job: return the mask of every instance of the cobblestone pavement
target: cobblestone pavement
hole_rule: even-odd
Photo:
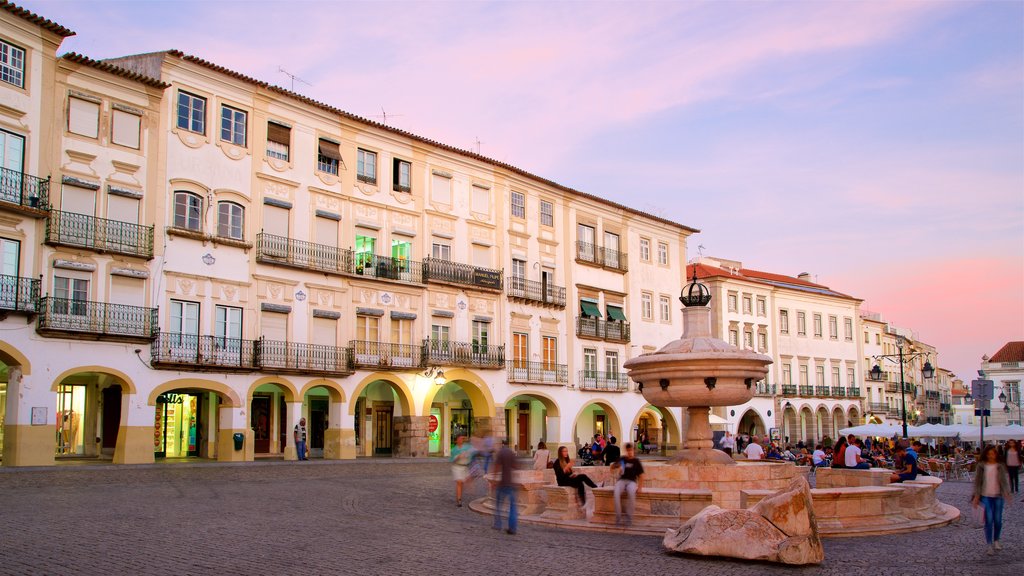
[[[477,575],[667,574],[732,575],[788,574],[871,575],[1020,575],[1024,569],[1024,505],[1017,500],[1006,512],[1004,551],[993,557],[985,557],[982,531],[965,520],[948,527],[906,535],[826,540],[826,564],[811,568],[794,568],[755,563],[684,557],[663,553],[659,537],[575,532],[525,525],[513,536],[490,529],[490,518],[455,506],[448,466],[440,461],[362,460],[345,462],[166,465],[138,467],[87,466],[0,471],[0,574],[129,574],[136,575],[237,574],[385,574],[422,576],[426,573]],[[964,482],[950,482],[941,487],[940,498],[966,511],[970,485]],[[472,496],[482,495],[482,483],[469,490]]]

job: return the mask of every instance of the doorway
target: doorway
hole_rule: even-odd
[[[254,395],[252,401],[252,406],[250,419],[252,428],[254,435],[254,452],[262,454],[270,453],[271,431],[270,427],[271,419],[271,397],[268,395]]]
[[[172,458],[198,455],[198,443],[197,439],[198,427],[197,419],[200,409],[200,397],[192,394],[176,393],[167,393],[159,395],[156,402],[155,429],[155,444],[154,448],[155,456],[160,458],[165,457]]]
[[[602,414],[595,414],[594,428],[595,434],[605,435],[607,429],[606,422],[606,415]]]
[[[310,402],[310,409],[309,413],[310,417],[309,425],[310,435],[310,448],[311,452],[315,451],[315,456],[322,457],[323,453],[325,433],[328,423],[328,415],[329,403],[327,399],[312,399]]]
[[[104,389],[102,393],[103,410],[102,411],[102,450],[106,453],[112,453],[116,447],[117,439],[121,417],[121,406],[122,390],[120,385],[116,384]]]
[[[470,438],[472,431],[472,409],[468,408],[460,408],[458,409],[451,409],[451,429],[450,444],[454,447],[455,439],[461,435]]]
[[[530,420],[529,403],[520,403],[517,415],[517,445],[516,449],[520,451],[525,451],[529,449],[529,426]]]
[[[374,428],[374,451],[375,455],[391,455],[393,452],[393,406],[374,406],[373,422]]]

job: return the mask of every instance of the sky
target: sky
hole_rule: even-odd
[[[409,131],[506,162],[566,185],[701,229],[689,242],[689,259],[702,254],[742,261],[745,267],[792,275],[808,271],[816,281],[864,300],[862,306],[940,349],[939,364],[970,381],[982,358],[1010,340],[1024,340],[1024,2],[323,2],[136,2],[32,0],[20,4],[79,33],[60,48],[102,58],[175,48],[289,89],[294,81],[295,91],[359,115]]]

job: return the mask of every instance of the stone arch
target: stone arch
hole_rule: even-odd
[[[797,441],[816,443],[817,438],[813,435],[816,433],[814,414],[811,407],[805,404],[800,409],[799,413],[798,436]]]
[[[847,416],[848,422],[854,426],[860,425],[861,416],[860,415],[859,407],[855,405],[848,406]]]
[[[660,420],[664,422],[663,430],[667,430],[667,444],[680,448],[682,443],[682,429],[680,424],[673,413],[669,409],[656,406],[652,404],[646,404],[638,410],[632,421],[631,430],[638,425],[640,419],[645,412],[650,413]],[[660,447],[663,442],[660,437],[657,442]],[[629,440],[623,439],[623,443]]]
[[[23,375],[29,375],[31,372],[31,364],[28,358],[16,348],[12,346],[8,343],[0,340],[0,361],[9,366],[19,366]]]
[[[545,393],[531,390],[524,390],[511,393],[501,405],[506,406],[516,398],[524,396],[537,400],[542,403],[547,411],[549,416],[554,417],[559,417],[560,415],[558,404],[551,396]]]
[[[118,383],[124,385],[127,389],[125,393],[136,394],[137,390],[130,377],[118,370],[102,366],[81,366],[62,372],[53,382],[51,389],[52,392],[58,392],[60,385],[68,378],[77,374],[90,373],[104,374],[119,379]]]
[[[321,387],[326,389],[332,402],[345,402],[346,397],[343,389],[339,383],[331,380],[321,378],[312,380],[303,386],[299,393],[299,397],[304,398],[314,388]]]
[[[797,408],[791,403],[788,402],[783,405],[782,420],[782,440],[787,443],[796,443],[799,430],[799,424]]]
[[[237,393],[230,387],[223,383],[211,380],[190,378],[182,378],[162,383],[154,388],[149,395],[148,402],[149,405],[155,406],[157,398],[163,393],[172,391],[178,389],[197,389],[215,392],[223,399],[227,407],[237,408],[244,406]]]
[[[769,433],[769,429],[766,424],[767,420],[753,407],[749,407],[741,416],[736,430],[737,434],[745,434],[761,436],[767,436]],[[752,416],[751,420],[753,425],[753,431],[743,427],[748,415]]]
[[[573,423],[574,429],[578,424],[579,420],[583,413],[592,405],[597,405],[607,414],[609,419],[608,426],[611,432],[624,439],[623,433],[625,432],[622,426],[622,422],[612,403],[605,399],[601,398],[588,399],[579,409],[574,416]]]
[[[302,398],[298,394],[297,390],[294,384],[287,380],[279,377],[271,376],[267,376],[256,380],[249,386],[246,398],[251,401],[257,388],[263,385],[270,384],[280,387],[284,393],[285,402],[293,402],[298,401],[297,398]]]
[[[487,417],[494,417],[496,413],[495,403],[489,387],[481,378],[471,371],[463,369],[450,369],[444,372],[446,384],[455,384],[464,391],[471,403],[474,414]],[[426,394],[423,401],[420,414],[425,416],[430,414],[430,408],[434,398],[443,386],[432,385]]]
[[[816,441],[820,442],[827,436],[835,440],[835,432],[833,431],[833,427],[831,413],[824,405],[818,407],[815,413],[816,433],[817,431]]]
[[[407,383],[399,376],[393,373],[381,372],[376,372],[364,377],[354,389],[351,395],[352,401],[348,404],[348,415],[355,415],[356,401],[369,385],[375,382],[381,381],[390,384],[396,394],[404,415],[413,415],[412,408],[414,404],[412,393]]]
[[[831,413],[831,419],[833,423],[833,429],[836,435],[832,438],[838,439],[839,431],[840,430],[846,427],[846,423],[843,410],[840,405],[835,405]]]

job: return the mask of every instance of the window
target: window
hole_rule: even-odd
[[[791,364],[787,363],[782,365],[782,381],[784,385],[792,385],[791,368]]]
[[[195,231],[201,231],[202,198],[198,195],[192,193],[179,191],[175,192],[174,201],[174,215],[173,226],[176,228]]]
[[[114,109],[112,113],[111,141],[115,144],[135,149],[140,149],[140,132],[141,120],[140,116],[120,110]]]
[[[177,117],[177,128],[201,134],[205,134],[205,115],[206,99],[180,90],[178,94]]]
[[[651,320],[653,317],[652,294],[645,292],[641,296],[641,304],[642,318],[645,320]]]
[[[837,366],[833,366],[831,372],[831,378],[832,378],[831,382],[832,386],[838,387],[841,386],[840,375],[840,368]]]
[[[432,258],[441,260],[450,261],[451,259],[451,246],[447,244],[437,243],[432,243]]]
[[[376,237],[357,234],[355,245],[355,258],[358,275],[364,273],[365,267],[372,267],[374,263]],[[366,274],[372,275],[372,271]]]
[[[450,326],[441,324],[433,324],[431,327],[431,335],[430,337],[432,341],[443,342],[448,342],[450,339]]]
[[[822,330],[822,318],[820,314],[814,313],[813,317],[814,337],[821,337],[823,333]]]
[[[752,314],[752,300],[750,296],[745,295],[742,299],[743,311],[744,314]]]
[[[200,305],[196,302],[192,302],[176,300],[171,300],[170,321],[169,332],[176,334],[192,335],[194,336],[199,334],[199,319]]]
[[[640,257],[641,261],[649,262],[651,258],[651,253],[650,240],[646,238],[640,238]]]
[[[8,276],[19,276],[20,249],[20,241],[4,238],[0,238],[0,274]],[[5,304],[13,304],[13,302],[8,302],[16,295],[5,289],[0,295],[0,303]]]
[[[749,350],[753,350],[753,333],[750,331],[744,331],[744,348]]]
[[[522,193],[513,191],[511,194],[511,216],[518,218],[525,218],[526,209],[525,208],[525,195]]]
[[[482,245],[472,244],[472,262],[474,266],[482,268],[489,268],[491,265],[491,247]]]
[[[89,292],[89,280],[81,278],[54,276],[54,309],[58,314],[87,315],[86,304]]]
[[[393,344],[408,345],[412,344],[413,320],[402,318],[391,318],[391,338],[390,342]]]
[[[363,315],[357,315],[356,339],[371,342],[379,342],[379,317]]]
[[[789,319],[788,310],[780,310],[779,325],[780,333],[787,334],[789,333]]]
[[[660,314],[660,318],[662,322],[671,322],[671,300],[669,296],[663,296],[665,295],[659,297]]]
[[[614,351],[605,351],[605,372],[610,378],[614,378],[619,373],[619,361],[618,352]]]
[[[806,315],[803,311],[797,313],[798,335],[806,336]]]
[[[762,297],[757,297],[757,315],[762,317],[766,316],[766,299]]]
[[[478,214],[490,215],[490,207],[491,193],[490,189],[480,185],[474,184],[471,188],[472,195],[471,200],[471,210]]]
[[[247,116],[246,112],[227,106],[222,106],[221,123],[221,140],[243,147],[246,145],[246,122]]]
[[[290,155],[290,135],[291,129],[287,126],[274,122],[268,122],[267,129],[267,144],[266,153],[267,157],[274,158],[285,161],[289,161]]]
[[[663,242],[658,242],[658,263],[661,265],[669,265],[668,244]]]
[[[767,351],[767,334],[763,332],[758,333],[758,351],[763,352]]]
[[[285,238],[289,237],[290,225],[290,209],[284,207],[267,204],[263,204],[263,210],[262,233]]]
[[[807,386],[808,384],[809,373],[808,372],[808,365],[801,365],[799,368],[799,384],[802,386]]]
[[[242,335],[242,308],[217,305],[215,308],[215,335],[218,339],[222,339],[221,344],[224,344],[223,339],[241,339]]]
[[[855,368],[847,368],[847,378],[848,386],[853,387],[857,385],[855,377]]]
[[[831,339],[838,339],[838,321],[837,317],[833,316],[829,316],[829,331]]]
[[[585,376],[592,378],[595,377],[597,370],[597,353],[596,349],[586,348],[583,351],[584,361],[583,363]]]
[[[0,41],[0,80],[21,88],[25,87],[24,86],[25,51],[24,50],[6,42]]]
[[[511,271],[514,278],[526,278],[526,261],[518,259],[513,259]]]
[[[315,216],[315,239],[317,244],[334,248],[339,247],[339,221],[334,219],[320,216]],[[335,265],[330,260],[334,257],[334,253],[330,251],[324,251],[315,256],[316,262],[329,266]]]
[[[472,344],[475,352],[480,352],[482,348],[486,348],[488,345],[490,323],[482,321],[473,321],[472,326]]]
[[[542,200],[539,203],[540,221],[541,225],[550,227],[553,226],[553,203]]]
[[[866,330],[864,333],[864,342],[865,344],[869,344],[870,342],[869,338],[869,334]]]
[[[219,237],[243,240],[244,231],[243,227],[244,221],[244,208],[236,203],[230,202],[220,202],[218,205],[218,224],[217,233]]]
[[[357,150],[357,180],[367,183],[376,184],[377,180],[376,170],[377,158],[377,153],[361,149]]]
[[[876,334],[875,337],[876,345],[880,345],[880,334]]]
[[[737,295],[734,293],[730,293],[727,298],[728,306],[728,312],[737,312]]]
[[[529,358],[528,349],[528,334],[524,333],[513,333],[512,338],[512,359],[516,366],[522,366],[526,364]]]
[[[849,341],[853,340],[853,319],[848,317],[844,319],[844,336],[845,340]]]
[[[738,329],[730,329],[729,334],[729,341],[731,345],[738,347]]]
[[[557,362],[557,338],[553,336],[542,336],[542,346],[544,369],[551,370]]]
[[[395,158],[393,161],[393,189],[398,192],[411,193],[411,163],[407,161]]]
[[[73,97],[68,99],[68,131],[72,133],[93,138],[98,138],[100,107],[100,103]]]
[[[825,373],[824,366],[818,365],[816,368],[816,386],[825,386]]]
[[[398,270],[405,272],[409,271],[409,263],[411,259],[412,243],[408,240],[397,238],[392,238],[391,252],[391,256]]]
[[[451,179],[450,177],[434,173],[432,180],[432,200],[437,203],[447,205],[451,205]]]
[[[318,143],[317,170],[321,172],[337,176],[339,173],[339,167],[341,162],[340,145],[335,142],[321,138]]]

